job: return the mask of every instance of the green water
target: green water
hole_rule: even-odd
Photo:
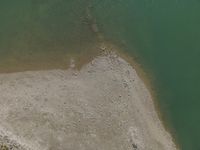
[[[168,126],[170,125],[176,139],[183,150],[200,150],[200,1],[198,0],[102,0],[95,4],[94,11],[97,16],[99,25],[101,25],[101,29],[109,40],[114,40],[116,43],[121,41],[121,45],[131,54],[136,55],[139,62],[143,64],[144,68],[153,76],[153,81],[155,85],[162,111],[165,114],[164,119],[168,121]]]
[[[49,64],[55,68],[65,65],[68,61],[72,54],[84,56],[93,55],[94,52],[87,49],[94,49],[95,45],[98,40],[95,34],[90,27],[86,11],[89,6],[101,33],[104,35],[105,39],[116,44],[136,58],[136,59],[150,75],[155,87],[160,106],[165,120],[173,133],[176,140],[180,145],[183,150],[200,150],[200,66],[200,0],[17,0],[0,0],[0,71],[18,71],[36,68],[41,69],[48,68]]]

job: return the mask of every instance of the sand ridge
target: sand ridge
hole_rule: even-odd
[[[145,86],[143,82],[138,76],[134,68],[123,59],[114,53],[109,53],[97,57],[83,67],[79,71],[73,68],[66,70],[32,71],[18,73],[4,74],[0,74],[0,120],[0,128],[5,135],[7,134],[7,139],[13,140],[14,139],[6,133],[11,133],[16,136],[14,140],[22,146],[17,149],[21,149],[40,150],[131,150],[175,150],[176,148],[171,136],[164,128],[156,113],[150,93]]]

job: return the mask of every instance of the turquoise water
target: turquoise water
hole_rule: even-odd
[[[139,0],[102,0],[95,4],[94,5],[94,11],[98,19],[97,19],[102,31],[106,35],[107,39],[115,41],[116,43],[121,41],[121,45],[131,54],[137,56],[138,62],[142,63],[146,71],[152,75],[161,108],[164,113],[164,119],[168,121],[168,126],[170,126],[178,142],[183,150],[200,150],[200,69],[200,0]]]
[[[183,150],[200,150],[200,77],[200,13],[200,0],[98,0],[4,0],[0,0],[0,71],[16,71],[48,68],[50,64],[54,68],[61,68],[66,65],[70,57],[75,57],[79,55],[85,59],[90,55],[97,55],[93,50],[98,40],[95,33],[91,28],[91,22],[97,22],[100,32],[104,35],[105,39],[118,45],[136,59],[150,75],[156,89],[158,100],[165,120],[173,133],[176,140],[180,145]],[[88,16],[88,8],[89,8],[95,21]]]

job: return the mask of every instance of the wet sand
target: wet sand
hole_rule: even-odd
[[[111,52],[107,53],[105,53],[94,59],[79,70],[74,69],[74,64],[71,64],[71,68],[64,70],[32,71],[14,73],[0,74],[0,103],[1,107],[0,112],[0,144],[8,147],[14,147],[13,150],[86,150],[152,150],[175,150],[176,148],[171,136],[164,128],[155,110],[151,95],[144,83],[138,76],[134,68],[123,59],[116,54]]]

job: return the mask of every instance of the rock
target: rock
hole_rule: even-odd
[[[70,68],[75,68],[75,61],[72,57],[70,60]]]
[[[137,145],[133,143],[132,146],[134,150],[137,150],[138,148],[138,146]]]

